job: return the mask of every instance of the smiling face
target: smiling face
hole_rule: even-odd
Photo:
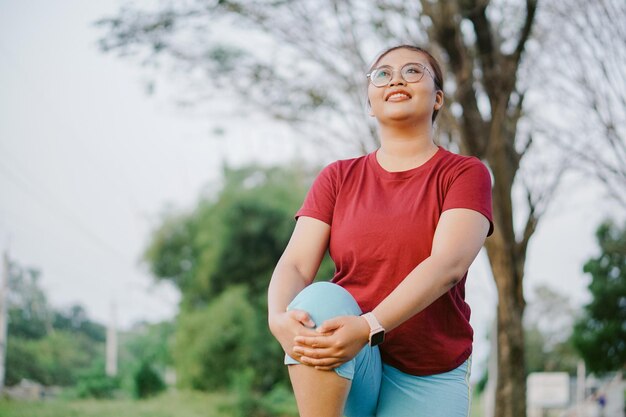
[[[430,64],[427,56],[421,52],[404,48],[392,50],[381,57],[373,67],[389,66],[393,70],[391,79],[388,85],[381,87],[377,87],[369,83],[368,88],[368,96],[371,107],[371,114],[377,118],[380,123],[409,122],[414,122],[432,123],[433,112],[441,108],[443,104],[443,92],[436,87],[433,77],[434,71]],[[419,82],[408,82],[401,76],[401,69],[408,63],[422,64],[427,70]]]

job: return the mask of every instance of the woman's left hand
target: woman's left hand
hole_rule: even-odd
[[[354,358],[368,341],[370,328],[365,319],[359,316],[340,316],[326,321],[315,330],[321,334],[317,336],[295,336],[294,341],[294,351],[300,355],[300,362],[320,370],[331,370]]]

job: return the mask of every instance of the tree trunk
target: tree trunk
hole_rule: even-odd
[[[512,163],[511,147],[506,145],[506,135],[502,132],[491,138],[489,151],[486,158],[493,172],[495,180],[493,192],[493,212],[495,227],[493,235],[486,241],[486,247],[498,293],[497,325],[498,350],[497,354],[498,368],[495,411],[495,417],[526,417],[526,390],[523,318],[525,303],[523,293],[523,281],[527,244],[536,224],[532,210],[522,242],[517,241],[514,230],[511,193],[517,167]]]
[[[498,238],[494,236],[488,240],[487,247],[492,270],[498,291],[497,324],[498,352],[497,351],[498,370],[496,392],[495,417],[526,417],[526,387],[524,349],[523,315],[525,303],[515,284],[517,275],[515,261],[507,254],[502,242],[497,242]]]

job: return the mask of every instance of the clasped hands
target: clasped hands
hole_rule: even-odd
[[[307,312],[300,310],[291,310],[281,314],[277,331],[273,332],[285,350],[292,357],[303,364],[321,370],[332,370],[355,357],[368,341],[369,335],[369,325],[361,316],[340,316],[327,320],[313,330],[314,324]]]

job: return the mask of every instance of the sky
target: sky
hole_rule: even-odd
[[[200,113],[179,108],[173,103],[177,85],[166,76],[160,76],[155,95],[146,94],[147,69],[99,51],[95,42],[102,33],[92,25],[96,19],[116,13],[122,3],[118,0],[87,2],[79,0],[0,1],[0,249],[21,265],[41,269],[41,284],[53,306],[62,308],[78,302],[85,307],[90,317],[107,324],[113,317],[122,329],[142,320],[153,322],[172,318],[176,314],[179,295],[171,285],[154,281],[140,257],[165,207],[191,208],[204,187],[218,185],[223,162],[236,165],[248,162],[279,163],[298,156],[330,163],[329,156],[294,139],[292,133],[284,127],[251,116],[245,120],[224,120],[216,107]],[[624,212],[609,201],[598,186],[574,176],[566,180],[530,243],[524,284],[530,299],[535,286],[545,284],[568,296],[576,307],[589,300],[586,287],[590,279],[581,272],[584,261],[597,253],[594,232],[604,217],[624,217]],[[473,310],[472,324],[476,330],[476,365],[489,354],[485,335],[494,316],[497,297],[484,252],[471,268],[466,297]],[[226,127],[224,135],[215,135],[215,126]]]

